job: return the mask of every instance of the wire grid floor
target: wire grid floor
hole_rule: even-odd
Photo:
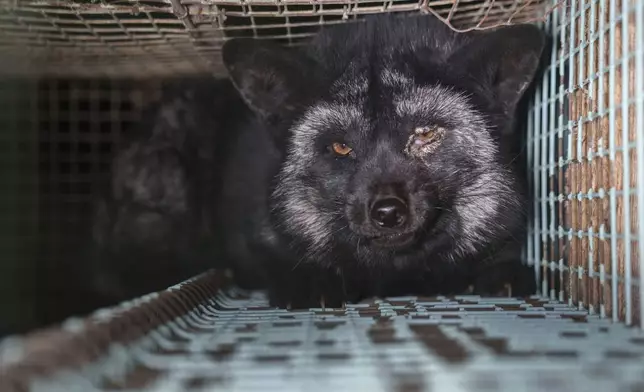
[[[0,343],[0,389],[9,392],[27,387],[33,391],[84,391],[107,390],[190,391],[204,390],[247,391],[255,390],[360,391],[595,391],[641,391],[644,386],[641,361],[644,351],[644,335],[640,330],[609,322],[555,301],[534,297],[525,300],[468,296],[424,298],[414,297],[390,298],[349,305],[344,309],[289,310],[269,308],[264,294],[242,292],[233,288],[218,290],[224,280],[213,271],[159,293],[153,294],[112,309],[100,310],[89,318],[68,320],[61,328],[23,338],[13,337]]]
[[[0,74],[24,75],[104,77],[112,76],[156,77],[166,75],[205,73],[224,74],[219,52],[224,40],[234,37],[251,37],[274,40],[292,45],[313,34],[321,25],[354,21],[365,15],[386,12],[433,12],[448,20],[454,27],[469,28],[478,25],[483,28],[504,23],[518,23],[544,16],[546,0],[312,0],[102,0],[98,1],[48,0],[0,0],[0,55],[3,59]]]

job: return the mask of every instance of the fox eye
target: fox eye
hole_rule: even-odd
[[[414,144],[424,144],[432,142],[438,139],[442,130],[440,127],[435,126],[431,127],[418,127],[414,129]]]
[[[331,145],[331,149],[335,155],[343,157],[347,156],[353,151],[352,148],[347,145],[343,143],[336,142]]]
[[[416,127],[410,136],[405,150],[408,154],[416,156],[422,156],[432,151],[443,139],[445,135],[445,129],[438,126],[425,126],[421,127]]]

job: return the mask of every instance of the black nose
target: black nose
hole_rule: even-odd
[[[408,209],[406,204],[399,198],[387,198],[378,200],[373,204],[370,212],[371,218],[376,225],[387,228],[394,228],[403,225],[408,217]]]

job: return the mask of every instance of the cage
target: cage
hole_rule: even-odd
[[[0,391],[36,390],[321,390],[374,391],[595,390],[638,391],[644,389],[640,366],[644,350],[641,255],[644,214],[638,207],[644,200],[644,135],[644,2],[634,0],[167,0],[0,0],[0,102],[1,231],[0,326],[6,333],[36,331],[0,340]],[[548,32],[553,41],[545,68],[529,101],[525,127],[528,174],[532,199],[524,257],[537,274],[538,290],[531,299],[483,298],[477,296],[384,298],[339,309],[313,309],[298,312],[269,308],[264,294],[238,291],[221,271],[209,271],[165,290],[82,316],[87,310],[66,283],[75,270],[65,253],[82,234],[97,176],[108,172],[110,155],[146,106],[157,99],[161,85],[175,77],[225,73],[219,56],[222,43],[230,37],[251,37],[298,45],[322,24],[359,23],[364,15],[385,12],[433,13],[458,32],[515,23],[536,23]],[[78,315],[54,326],[62,315]]]

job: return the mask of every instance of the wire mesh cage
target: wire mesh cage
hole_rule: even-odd
[[[553,38],[547,63],[531,99],[525,126],[528,173],[532,202],[524,258],[536,270],[539,290],[530,301],[479,298],[389,299],[367,306],[372,313],[360,314],[361,305],[341,311],[351,321],[339,321],[325,309],[300,313],[266,309],[265,298],[218,291],[224,281],[207,274],[189,292],[174,289],[163,294],[173,305],[144,305],[148,297],[124,305],[123,309],[136,309],[129,320],[148,321],[137,328],[106,316],[122,310],[107,310],[81,322],[73,320],[51,333],[77,337],[44,345],[41,335],[6,342],[0,352],[0,379],[18,383],[68,366],[56,385],[85,387],[101,385],[101,389],[136,389],[156,384],[159,390],[213,388],[243,390],[261,387],[315,389],[315,383],[330,374],[346,384],[320,387],[351,390],[371,384],[375,390],[421,390],[439,385],[452,385],[457,390],[498,390],[595,389],[600,381],[591,374],[600,374],[607,390],[639,390],[643,384],[636,365],[644,353],[641,332],[611,322],[640,326],[644,317],[642,275],[638,257],[644,250],[640,202],[644,202],[644,135],[644,2],[636,0],[404,0],[370,1],[357,0],[133,1],[0,1],[0,169],[2,173],[2,253],[6,254],[0,286],[20,301],[3,301],[1,312],[15,315],[15,324],[44,325],[75,308],[58,311],[55,304],[77,300],[64,282],[75,270],[65,253],[83,233],[82,221],[88,218],[97,177],[109,171],[110,157],[147,105],[155,101],[164,82],[176,77],[205,74],[224,75],[219,52],[224,41],[235,36],[273,39],[288,45],[299,45],[323,24],[360,22],[362,15],[385,12],[418,12],[435,14],[457,31],[488,29],[507,24],[537,22]],[[308,361],[301,374],[319,377],[267,381],[252,364],[271,364],[284,372],[295,359],[283,353],[272,357],[265,352],[278,346],[297,353]],[[346,323],[345,336],[355,336],[345,351],[315,351],[319,341],[335,341],[311,327],[316,323]],[[292,333],[280,329],[295,318],[297,333],[305,334],[296,347],[276,338]],[[116,339],[123,352],[109,351],[109,339],[117,328],[133,331],[131,336]],[[204,355],[235,370],[232,376],[194,360]],[[394,358],[412,358],[397,366],[417,372],[384,372],[378,363],[394,370]],[[73,346],[80,347],[69,363],[56,356]],[[320,373],[317,361],[333,363],[333,371]],[[551,384],[525,382],[537,373]],[[339,375],[348,364],[365,371]],[[13,355],[34,347],[45,350],[30,355]],[[502,369],[517,373],[489,381]],[[466,351],[475,365],[457,368],[465,362]],[[251,345],[241,349],[225,339]],[[442,346],[447,339],[462,346]],[[406,342],[404,346],[387,346],[394,341]],[[203,342],[224,341],[214,347]],[[126,366],[114,365],[127,357]],[[231,328],[212,327],[223,323]]]
[[[535,297],[523,300],[469,296],[428,298],[400,297],[348,305],[345,309],[313,309],[297,311],[271,308],[262,294],[226,289],[226,279],[220,274],[209,272],[162,292],[124,303],[120,307],[97,312],[87,319],[71,319],[59,329],[42,331],[26,340],[6,340],[1,347],[0,387],[4,391],[102,390],[107,391],[258,391],[310,390],[315,391],[420,391],[443,390],[468,391],[572,391],[595,390],[633,391],[642,386],[641,363],[644,341],[637,330],[611,327],[610,321],[547,299]],[[579,344],[590,341],[602,344]]]
[[[556,42],[546,74],[535,95],[528,123],[528,150],[534,199],[533,222],[527,253],[528,259],[535,262],[542,277],[541,293],[576,305],[593,313],[631,324],[640,322],[642,316],[639,256],[641,249],[638,205],[641,199],[641,164],[643,120],[641,110],[643,25],[642,2],[603,1],[571,2],[569,6],[552,14],[547,24]],[[556,277],[563,283],[555,288]]]
[[[433,13],[460,30],[494,27],[503,24],[543,19],[545,6],[552,6],[543,0],[495,0],[491,1],[471,0],[453,2],[449,0],[403,0],[365,1],[330,0],[318,1],[301,0],[169,1],[3,1],[0,17],[0,28],[3,34],[0,43],[0,53],[6,60],[0,69],[13,74],[41,74],[55,76],[123,76],[152,77],[159,75],[193,74],[199,72],[224,73],[218,53],[225,39],[236,37],[250,37],[276,40],[290,45],[297,44],[315,32],[320,25],[358,20],[365,15],[384,12],[416,12]]]

